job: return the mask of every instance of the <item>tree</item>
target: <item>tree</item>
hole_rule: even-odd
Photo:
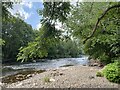
[[[3,53],[3,59],[8,59],[15,60],[16,58],[17,52],[18,54],[18,49],[23,46],[26,46],[28,42],[32,41],[34,36],[34,34],[31,26],[27,24],[22,20],[20,18],[12,17],[10,21],[3,21],[2,30],[2,39],[6,42],[4,46],[2,47]]]
[[[73,35],[79,38],[83,41],[87,38],[89,38],[86,43],[84,44],[84,48],[85,52],[91,56],[92,58],[100,60],[105,63],[109,63],[115,60],[120,58],[120,48],[118,47],[120,44],[119,45],[120,36],[118,32],[120,24],[119,26],[119,18],[120,20],[119,14],[120,10],[119,6],[119,2],[116,2],[112,3],[80,3],[76,4],[78,5],[77,7],[73,7],[73,11],[70,13],[73,15],[71,15],[66,23],[68,27],[69,28],[70,28]],[[89,37],[88,36],[91,34],[91,36]],[[93,30],[93,32],[91,31]],[[92,35],[91,33],[92,32]]]
[[[34,33],[31,26],[27,24],[22,20],[18,17],[16,17],[12,15],[11,14],[8,9],[10,8],[12,9],[13,2],[2,2],[2,34],[1,32],[2,36],[2,41],[6,42],[5,43],[2,47],[2,54],[3,62],[7,60],[8,60],[12,61],[11,60],[15,61],[17,53],[18,53],[18,49],[23,46],[27,45],[28,42],[33,40],[34,36]]]
[[[70,3],[68,2],[44,2],[43,5],[44,5],[44,9],[41,11],[42,10],[38,10],[38,13],[43,16],[43,19],[41,20],[42,24],[42,28],[40,28],[40,33],[38,37],[34,40],[34,42],[29,43],[27,47],[20,49],[20,53],[18,55],[18,59],[16,60],[21,60],[23,61],[34,58],[40,58],[47,57],[48,53],[50,54],[50,49],[54,47],[52,46],[56,47],[57,43],[58,43],[60,38],[60,33],[61,35],[60,31],[55,28],[56,22],[57,21],[59,21],[64,22],[67,18],[68,12],[69,14],[70,7]],[[32,48],[31,50],[29,49]]]
[[[44,5],[44,9],[41,11],[42,10],[38,10],[39,15],[42,15],[43,17],[44,18],[40,21],[44,22],[42,23],[46,22],[50,22],[52,24],[56,22],[57,20],[61,22],[65,22],[63,21],[67,20],[67,17],[69,13],[71,7],[69,2],[44,2],[43,5]]]

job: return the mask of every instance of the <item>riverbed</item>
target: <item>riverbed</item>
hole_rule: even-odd
[[[102,69],[98,67],[93,67],[89,66],[89,61],[87,56],[81,56],[83,57],[75,58],[66,58],[56,59],[39,61],[39,63],[36,59],[37,62],[31,63],[22,64],[14,65],[7,65],[3,67],[3,72],[2,85],[1,85],[2,87],[13,88],[117,88],[118,86],[118,84],[113,83],[109,82],[106,78],[102,77],[96,77],[96,73]]]
[[[26,79],[21,81],[16,81],[18,82],[4,84],[3,87],[10,88],[118,88],[118,84],[109,82],[105,77],[97,77],[96,74],[97,71],[101,70],[100,68],[87,66],[79,65],[76,66],[62,67],[61,67],[57,69],[53,69],[47,70],[44,72],[33,75],[32,76],[32,77]]]

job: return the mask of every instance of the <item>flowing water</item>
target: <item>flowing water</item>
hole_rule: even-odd
[[[79,65],[87,65],[88,63],[88,57],[86,56],[82,56],[79,58],[64,58],[58,59],[46,60],[43,62],[37,62],[24,64],[16,65],[11,65],[3,66],[3,70],[2,75],[5,76],[12,75],[21,71],[28,70],[37,69],[38,70],[45,69],[45,70],[49,69],[53,69],[58,68],[64,66],[70,66],[74,65],[72,66]]]

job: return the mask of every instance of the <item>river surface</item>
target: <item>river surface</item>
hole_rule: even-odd
[[[72,66],[79,65],[87,65],[88,63],[88,57],[86,56],[82,56],[78,58],[64,58],[58,59],[46,60],[43,62],[38,62],[23,64],[15,65],[11,65],[3,66],[3,68],[2,75],[5,76],[11,75],[19,72],[25,70],[37,69],[38,70],[43,69],[47,70],[48,69],[54,69],[67,65],[74,65]]]

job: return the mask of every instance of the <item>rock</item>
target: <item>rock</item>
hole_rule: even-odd
[[[96,77],[92,76],[89,76],[89,79],[94,79]]]
[[[63,73],[58,74],[61,75],[63,75]]]
[[[20,83],[15,86],[20,86],[24,84],[22,83]]]
[[[59,67],[66,67],[73,66],[75,65],[69,64],[65,65]]]
[[[51,73],[52,76],[57,76],[57,73]]]
[[[93,66],[98,66],[100,64],[96,63],[93,63]]]
[[[104,65],[103,64],[99,64],[98,67],[104,67]]]
[[[16,79],[23,79],[25,77],[22,75],[18,75],[17,74]]]
[[[0,81],[0,87],[3,88],[7,87],[6,86],[6,84],[5,83],[1,83]],[[0,89],[1,90],[3,89]]]
[[[34,63],[36,63],[36,60],[31,61]]]
[[[57,69],[53,69],[52,71],[57,71]]]
[[[51,78],[50,79],[51,82],[55,81],[55,79]]]
[[[32,77],[32,75],[30,74],[28,75],[26,76],[28,77]]]

